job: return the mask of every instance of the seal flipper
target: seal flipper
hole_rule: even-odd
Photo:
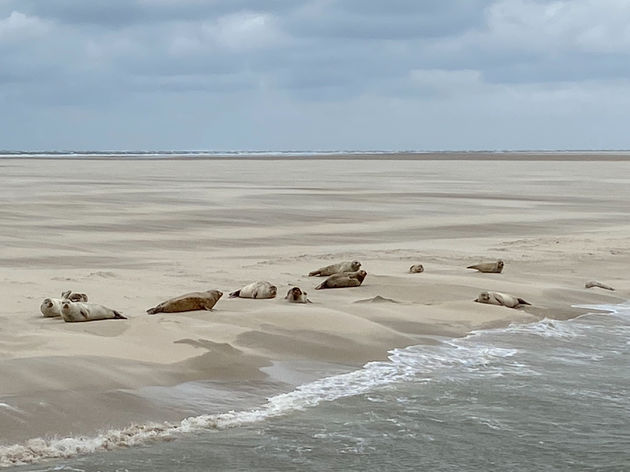
[[[326,282],[325,280],[324,282],[323,282],[319,285],[316,287],[315,286],[315,290],[317,290],[322,289],[327,287]]]
[[[82,310],[81,308],[80,313],[85,319],[86,320],[90,319],[89,318],[89,314],[83,309]]]
[[[160,305],[157,306],[146,310],[146,313],[152,315],[160,312]]]
[[[317,271],[313,271],[308,274],[309,277],[314,276],[319,276],[321,274],[321,270],[315,270]]]
[[[531,307],[531,303],[528,302],[521,298],[517,298],[517,299],[519,303],[519,305],[530,305]]]
[[[115,310],[113,310],[114,315],[114,319],[127,319],[127,318],[117,311]]]
[[[238,290],[233,292],[229,294],[229,298],[235,298],[239,297],[240,293],[240,289]]]

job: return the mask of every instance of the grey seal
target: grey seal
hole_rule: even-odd
[[[601,288],[607,290],[614,291],[616,290],[612,287],[606,284],[596,281],[590,281],[585,284],[585,288],[591,288],[596,287]]]
[[[302,291],[299,287],[295,286],[297,287],[290,288],[285,297],[285,301],[286,300],[293,303],[312,303],[307,297],[307,292]]]
[[[69,300],[64,300],[61,307],[61,315],[65,322],[78,322],[109,319],[128,319],[117,311],[102,305],[80,302],[73,302]]]
[[[202,292],[193,292],[169,299],[145,311],[149,314],[164,313],[171,313],[202,310],[211,310],[224,293],[218,290],[209,290]]]
[[[510,308],[518,308],[523,305],[531,305],[530,303],[521,298],[511,295],[499,292],[489,291],[481,292],[475,302],[504,306]]]
[[[424,272],[424,268],[422,264],[414,264],[409,268],[409,272],[412,273],[420,273]]]
[[[82,302],[87,302],[88,298],[86,294],[71,292],[73,291],[66,291],[61,293],[61,298],[45,298],[40,306],[40,310],[44,317],[56,317],[61,316],[61,306],[63,301],[66,300]]]
[[[266,281],[258,281],[249,284],[229,294],[230,299],[238,297],[243,298],[266,299],[274,298],[277,293],[277,287]]]
[[[359,270],[361,266],[361,262],[355,260],[353,261],[345,261],[323,267],[309,273],[308,276],[328,276],[339,273],[348,272],[355,272]]]
[[[360,286],[368,273],[364,270],[360,270],[355,272],[348,272],[335,274],[329,277],[323,282],[315,288],[317,290],[329,288],[339,288]]]
[[[468,266],[467,268],[471,269],[475,269],[479,271],[485,273],[501,273],[505,263],[501,260],[499,260],[495,262],[489,262]]]

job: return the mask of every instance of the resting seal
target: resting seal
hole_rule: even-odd
[[[363,270],[358,270],[360,271],[335,274],[329,277],[323,282],[315,288],[316,290],[330,288],[356,287],[361,285],[367,274],[367,272]]]
[[[149,314],[182,312],[201,310],[211,310],[221,297],[223,293],[217,290],[209,290],[204,292],[195,292],[189,293],[167,300],[152,308],[145,311]]]
[[[518,308],[523,305],[532,305],[521,298],[516,297],[508,294],[497,292],[488,291],[484,291],[479,294],[478,298],[474,301],[476,302],[503,306],[511,308]]]
[[[108,319],[128,319],[117,311],[104,306],[90,303],[77,302],[73,302],[69,300],[64,300],[61,307],[61,315],[66,322],[77,322]]]
[[[354,272],[359,270],[361,266],[361,262],[354,260],[356,261],[347,261],[341,262],[324,267],[311,272],[307,275],[312,276],[328,276],[333,275],[338,273],[349,272]]]
[[[277,287],[266,281],[258,281],[247,285],[229,294],[230,298],[240,297],[241,298],[268,299],[273,298],[277,295]]]
[[[424,270],[424,268],[422,264],[415,264],[411,266],[409,270],[410,273],[422,273]]]
[[[501,273],[504,267],[504,263],[501,259],[496,262],[489,263],[482,263],[473,265],[466,267],[470,269],[475,269],[480,272],[487,273]]]
[[[601,288],[607,290],[614,291],[616,290],[612,287],[603,283],[596,281],[590,281],[585,284],[585,288],[591,288],[596,287]]]
[[[293,303],[312,303],[307,297],[307,292],[302,291],[299,287],[292,287],[287,293],[285,299]]]
[[[66,291],[61,294],[61,298],[45,298],[40,306],[40,310],[44,317],[56,317],[61,316],[61,306],[63,301],[66,300],[84,302],[88,301],[87,294],[75,293],[71,291]]]

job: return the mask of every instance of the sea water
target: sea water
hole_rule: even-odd
[[[288,393],[272,396],[257,407],[192,417],[176,424],[144,425],[95,437],[32,442],[28,451],[21,445],[0,450],[2,460],[22,458],[39,462],[15,467],[19,471],[193,471],[280,470],[323,471],[333,470],[376,471],[625,471],[630,470],[630,305],[607,307],[609,313],[590,314],[568,321],[543,320],[536,323],[475,332],[465,338],[445,339],[435,345],[414,346],[392,351],[388,362],[371,362],[359,370],[330,376],[302,385]]]

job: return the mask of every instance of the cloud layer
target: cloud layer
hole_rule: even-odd
[[[210,0],[46,0],[0,0],[0,149],[406,149],[429,150],[464,149],[630,149],[624,120],[630,99],[630,3],[624,0],[451,0],[421,2],[414,0]]]

